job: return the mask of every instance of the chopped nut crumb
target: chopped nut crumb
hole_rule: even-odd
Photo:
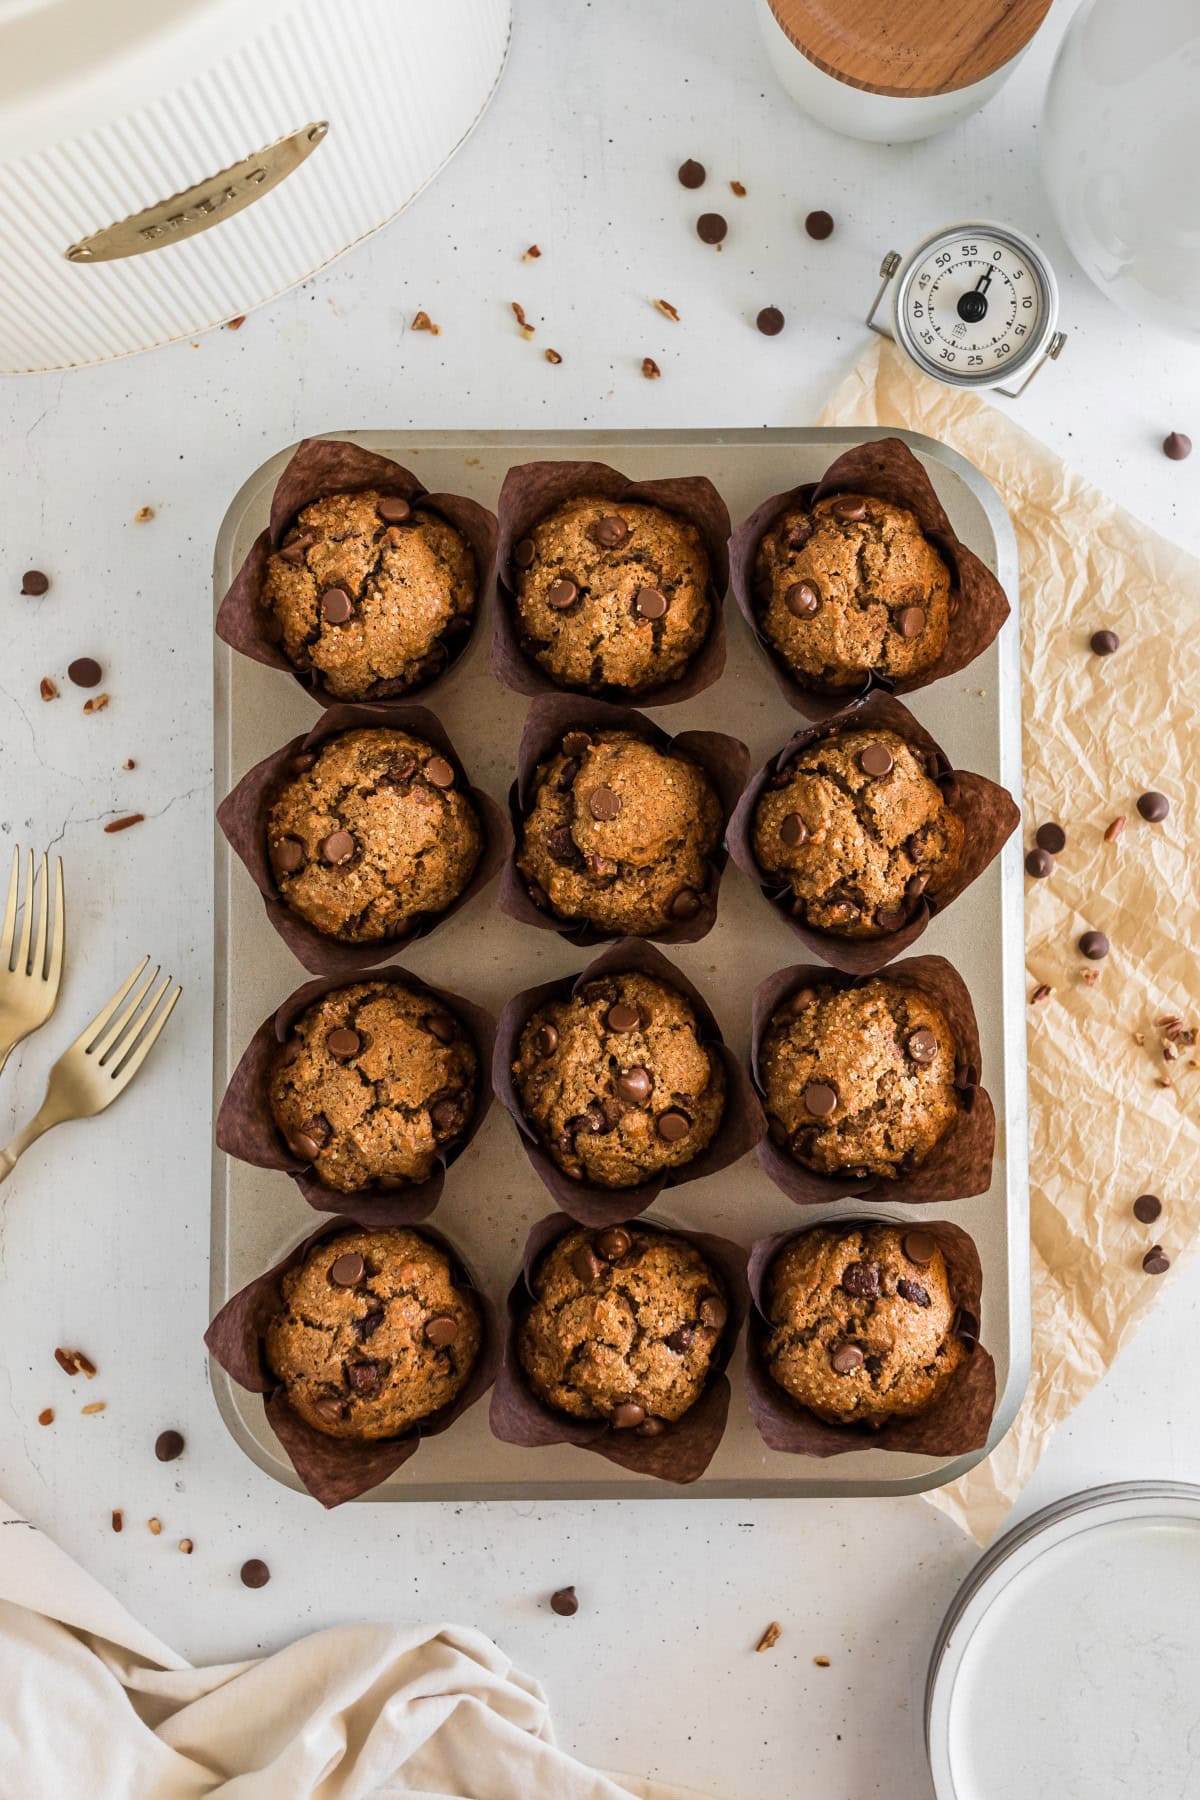
[[[519,327],[521,336],[528,341],[533,337],[535,329],[528,321],[524,309],[520,303],[513,301],[510,305]]]
[[[1035,989],[1032,994],[1030,1003],[1036,1005],[1041,1004],[1050,998],[1053,993],[1053,988],[1046,984],[1040,984]]]
[[[69,1350],[57,1347],[54,1352],[55,1359],[63,1370],[70,1376],[80,1373],[84,1374],[89,1380],[95,1377],[97,1370],[93,1362],[81,1351],[77,1349]]]
[[[246,320],[246,315],[238,315],[227,322],[226,329],[233,331],[239,330],[244,324]]]
[[[112,1531],[119,1533],[123,1530],[123,1512],[119,1509],[113,1509],[111,1516]]]
[[[47,677],[42,677],[39,686],[40,695],[43,701],[51,701],[59,696],[59,691],[54,681]]]
[[[653,301],[655,309],[673,322],[680,323],[680,315],[677,309],[665,299],[660,298]]]
[[[651,380],[661,378],[661,369],[651,357],[644,357],[642,361],[641,370],[643,377]]]
[[[830,1667],[830,1657],[823,1655],[814,1655],[813,1660],[814,1666],[825,1668]]]
[[[122,765],[122,768],[127,771],[133,770],[136,766],[134,759],[128,757]]]
[[[547,348],[544,352],[544,357],[547,362],[556,365],[561,364],[563,360],[562,355],[552,348]]]
[[[54,1408],[46,1407],[37,1415],[37,1421],[40,1426],[49,1426],[54,1422],[55,1416]]]
[[[779,1641],[783,1629],[778,1621],[772,1621],[765,1629],[756,1647],[756,1652],[760,1653],[770,1649]]]
[[[138,523],[145,523],[154,519],[155,515],[155,509],[148,505],[142,505],[134,515],[134,521]]]
[[[1178,1051],[1170,1041],[1165,1041],[1161,1047],[1162,1059],[1169,1062],[1178,1059]]]
[[[1090,969],[1081,972],[1081,978],[1084,984],[1090,987],[1096,986],[1099,980],[1099,971],[1094,969]]]
[[[106,692],[91,697],[84,702],[82,710],[86,714],[92,714],[105,709],[110,703],[110,697]]]
[[[163,1529],[161,1520],[156,1517],[151,1517],[147,1522],[148,1528],[152,1535],[160,1535]]]
[[[1106,828],[1103,835],[1106,842],[1113,842],[1121,835],[1125,827],[1126,821],[1126,815],[1119,815],[1112,820]]]
[[[729,185],[732,193],[739,198],[746,197],[747,189],[741,181],[731,179]]]
[[[107,1402],[103,1401],[96,1401],[84,1405],[81,1409],[81,1414],[85,1416],[94,1415],[100,1413],[106,1409]]]
[[[433,322],[427,312],[419,309],[413,320],[411,330],[431,333],[433,335],[440,335],[441,327]]]
[[[134,813],[111,821],[104,825],[103,830],[109,834],[122,831],[144,821],[145,815],[138,813]]]
[[[532,244],[524,252],[522,258],[523,262],[528,263],[536,260],[540,258],[542,254],[537,244]]]
[[[179,1543],[178,1548],[183,1554],[188,1555],[192,1554],[194,1547],[193,1539],[188,1538],[182,1538]]]
[[[1173,1084],[1169,1079],[1162,1077],[1158,1077],[1155,1081],[1155,1086],[1160,1089],[1168,1090],[1173,1088]]]

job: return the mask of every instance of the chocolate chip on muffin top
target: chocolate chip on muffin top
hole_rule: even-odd
[[[583,920],[611,934],[649,935],[698,915],[712,876],[710,860],[721,835],[720,802],[705,771],[676,751],[659,749],[630,731],[572,729],[534,774],[534,799],[523,825],[517,865],[541,903],[564,920]]]
[[[287,658],[299,671],[315,670],[330,694],[347,701],[400,695],[428,682],[447,664],[469,631],[478,600],[478,573],[472,548],[450,522],[416,503],[374,489],[322,497],[304,508],[280,548],[268,557],[260,599],[271,618]]]
[[[753,818],[754,855],[766,876],[792,889],[794,914],[815,929],[848,938],[878,938],[905,925],[923,893],[935,898],[957,872],[964,836],[964,826],[927,770],[924,754],[895,731],[843,731],[808,744],[775,777],[759,798]]]
[[[637,695],[677,680],[706,639],[712,623],[708,559],[699,530],[690,522],[651,504],[583,497],[567,501],[542,518],[512,549],[512,575],[519,632],[525,650],[559,686],[583,692]]]
[[[404,730],[368,727],[339,733],[314,751],[301,753],[278,785],[268,814],[267,839],[270,864],[282,900],[323,934],[348,942],[375,941],[404,934],[420,915],[442,913],[469,883],[483,848],[482,826],[461,776],[443,753]]]
[[[576,993],[538,1006],[520,1033],[512,1072],[523,1113],[557,1166],[570,1177],[614,1188],[631,1187],[689,1163],[707,1147],[719,1129],[725,1102],[725,1071],[717,1054],[701,1040],[699,1020],[682,992],[640,972],[625,971],[589,980]]]
[[[937,662],[946,645],[953,602],[950,571],[910,510],[885,500],[848,493],[825,497],[810,509],[788,508],[762,537],[754,562],[754,590],[761,630],[782,660],[804,686],[835,691],[859,685],[872,671],[894,681],[921,676]]]

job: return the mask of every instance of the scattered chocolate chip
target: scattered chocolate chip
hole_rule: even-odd
[[[789,550],[796,551],[803,549],[810,540],[813,534],[814,527],[810,518],[806,516],[798,520],[790,527],[786,541],[786,546]]]
[[[1132,1210],[1136,1219],[1141,1223],[1148,1224],[1155,1222],[1162,1213],[1162,1200],[1154,1194],[1143,1194],[1135,1199]]]
[[[574,1585],[558,1590],[550,1596],[550,1604],[552,1611],[557,1615],[563,1617],[571,1617],[576,1615],[579,1609],[579,1603]]]
[[[886,775],[893,769],[893,756],[884,744],[876,742],[867,745],[861,752],[858,759],[862,773],[872,777],[881,777]]]
[[[96,687],[102,679],[102,670],[100,664],[92,658],[85,657],[76,659],[69,664],[67,674],[73,685],[86,689]]]
[[[1136,803],[1138,812],[1143,819],[1149,822],[1158,823],[1166,819],[1170,810],[1170,803],[1166,796],[1156,791],[1149,791],[1140,795]]]
[[[356,841],[348,831],[340,830],[328,835],[320,846],[320,852],[324,861],[333,866],[343,865],[352,860],[356,849]]]
[[[690,920],[698,916],[702,907],[702,897],[689,887],[682,887],[672,898],[667,907],[669,916],[680,921]]]
[[[693,159],[689,158],[682,163],[677,172],[678,180],[684,188],[692,190],[700,188],[706,180],[706,171],[705,166]]]
[[[652,1080],[647,1070],[639,1065],[619,1074],[616,1083],[616,1092],[620,1098],[634,1105],[643,1105],[649,1098],[652,1091]]]
[[[428,1015],[423,1021],[425,1029],[441,1043],[445,1045],[455,1042],[459,1035],[457,1021],[448,1013],[439,1012]]]
[[[920,1283],[904,1278],[897,1280],[897,1292],[900,1297],[922,1308],[928,1308],[931,1304],[931,1299],[926,1289]]]
[[[867,508],[864,500],[852,496],[835,500],[831,509],[834,517],[843,522],[860,522],[867,517]]]
[[[805,229],[810,238],[820,241],[830,237],[834,229],[834,222],[832,216],[825,210],[816,210],[809,213],[805,220]]]
[[[444,1099],[435,1103],[430,1109],[430,1119],[436,1133],[443,1136],[455,1131],[462,1125],[462,1115],[458,1103],[451,1099]]]
[[[339,1027],[330,1031],[326,1037],[326,1046],[330,1054],[340,1060],[348,1060],[357,1055],[362,1046],[362,1039],[359,1033],[351,1027]]]
[[[329,1279],[333,1285],[344,1288],[353,1288],[363,1279],[366,1269],[365,1260],[360,1252],[344,1252],[335,1259],[329,1268]]]
[[[433,756],[424,766],[424,774],[427,780],[438,789],[447,789],[453,786],[455,778],[455,772],[450,762],[442,756]]]
[[[1034,879],[1047,879],[1053,872],[1056,863],[1053,856],[1043,848],[1030,849],[1025,858],[1025,870]]]
[[[657,1134],[666,1142],[671,1143],[679,1142],[687,1136],[691,1129],[691,1119],[679,1109],[671,1108],[659,1115],[656,1121]]]
[[[778,307],[769,306],[760,310],[756,318],[757,329],[764,335],[771,336],[777,335],[782,332],[785,322],[784,315]]]
[[[665,1423],[662,1419],[649,1415],[636,1429],[637,1436],[644,1438],[655,1438],[663,1435],[666,1429]]]
[[[377,504],[377,515],[383,524],[392,525],[403,523],[411,517],[412,507],[408,500],[400,496],[383,496]]]
[[[321,601],[322,615],[326,622],[333,624],[343,624],[352,617],[354,608],[351,594],[344,586],[336,585],[324,590]]]
[[[345,1372],[348,1384],[355,1395],[364,1396],[373,1393],[378,1387],[380,1375],[380,1365],[374,1361],[365,1361],[360,1363],[347,1364]]]
[[[918,606],[911,606],[903,609],[898,617],[898,626],[902,637],[910,640],[915,638],[923,632],[926,622],[926,615],[924,609]]]
[[[1065,848],[1067,840],[1066,834],[1060,823],[1048,822],[1039,827],[1035,835],[1035,842],[1041,849],[1054,855],[1059,854]]]
[[[314,532],[298,533],[286,541],[277,552],[279,559],[293,566],[297,566],[303,563],[307,549],[317,541]],[[262,600],[266,604],[265,593]]]
[[[610,787],[603,785],[593,790],[588,798],[588,808],[593,818],[601,822],[610,822],[617,817],[621,809],[621,797]]]
[[[646,1416],[644,1407],[635,1402],[622,1402],[615,1407],[611,1416],[611,1423],[615,1429],[622,1430],[636,1428],[644,1422]]]
[[[1119,647],[1120,641],[1116,633],[1107,629],[1095,631],[1090,640],[1091,649],[1097,656],[1107,656],[1116,652]]]
[[[535,546],[532,539],[524,538],[516,543],[512,551],[512,561],[520,569],[528,569],[532,565],[535,555]]]
[[[676,1354],[684,1354],[691,1346],[694,1340],[694,1330],[689,1326],[681,1326],[669,1334],[664,1340],[667,1348]]]
[[[793,1014],[798,1014],[817,1002],[819,995],[816,989],[809,987],[802,987],[791,996],[788,1002],[789,1011]]]
[[[544,1024],[535,1033],[533,1042],[536,1053],[543,1059],[548,1058],[554,1054],[559,1044],[559,1034],[556,1027],[551,1024]]]
[[[1100,960],[1109,954],[1110,943],[1106,935],[1097,930],[1089,930],[1081,935],[1078,941],[1078,948],[1084,956],[1091,960]]]
[[[638,1008],[624,1002],[616,1002],[609,1008],[604,1021],[607,1029],[621,1033],[628,1033],[638,1028],[641,1023],[641,1016]]]
[[[243,1563],[240,1570],[240,1579],[247,1588],[256,1589],[264,1587],[270,1581],[270,1571],[267,1564],[260,1559],[254,1558]]]
[[[623,518],[617,515],[603,515],[594,525],[591,532],[592,539],[602,548],[613,550],[621,548],[631,535],[630,529]]]
[[[719,1331],[724,1329],[728,1319],[728,1306],[723,1298],[716,1294],[708,1294],[701,1300],[698,1312],[701,1323],[710,1329]]]
[[[587,732],[580,730],[576,730],[565,733],[561,745],[562,751],[570,758],[582,758],[590,746],[592,741],[590,736]]]
[[[800,618],[812,617],[819,611],[821,604],[820,593],[810,581],[802,581],[792,585],[788,590],[785,597],[785,604],[793,616]]]
[[[617,1261],[627,1253],[632,1244],[632,1237],[626,1229],[620,1226],[607,1228],[599,1233],[596,1239],[596,1246],[601,1255],[609,1262]]]
[[[807,1085],[803,1096],[805,1108],[812,1116],[822,1118],[828,1117],[835,1111],[838,1101],[838,1095],[835,1087],[826,1083],[812,1082]]]
[[[662,618],[668,609],[667,597],[658,589],[651,587],[643,587],[638,589],[634,596],[633,604],[635,612],[640,616],[649,620],[656,620]]]
[[[177,1459],[184,1451],[185,1441],[183,1436],[178,1430],[171,1429],[161,1432],[155,1442],[155,1456],[161,1462],[169,1462]]]
[[[20,592],[23,596],[40,597],[48,592],[50,585],[49,577],[43,572],[39,570],[29,570],[23,574]]]
[[[571,1266],[578,1279],[586,1285],[592,1285],[603,1270],[603,1264],[588,1241],[577,1247],[571,1258]]]
[[[457,1339],[460,1327],[458,1321],[450,1315],[437,1315],[427,1322],[424,1329],[424,1337],[429,1344],[437,1348],[447,1347]]]
[[[906,1042],[906,1048],[910,1057],[919,1064],[931,1064],[937,1053],[937,1039],[933,1030],[927,1027],[918,1027],[909,1036]]]
[[[1151,1275],[1157,1276],[1166,1272],[1170,1266],[1170,1260],[1160,1245],[1154,1245],[1145,1255],[1142,1260],[1143,1271]]]
[[[564,577],[556,581],[549,589],[546,596],[547,605],[554,610],[565,610],[574,604],[579,594],[579,588],[573,580]]]
[[[857,1298],[873,1298],[878,1296],[880,1292],[881,1272],[878,1264],[873,1263],[855,1262],[847,1265],[841,1277],[841,1286],[847,1294]]]
[[[1189,436],[1172,430],[1163,441],[1162,448],[1164,455],[1169,459],[1175,461],[1185,460],[1192,452],[1192,442]]]
[[[918,1266],[925,1266],[932,1262],[937,1252],[936,1241],[931,1234],[921,1231],[912,1231],[905,1234],[901,1241],[901,1249],[909,1261]]]
[[[831,1357],[831,1367],[836,1374],[847,1375],[861,1367],[864,1361],[864,1353],[858,1346],[851,1344],[842,1344],[835,1349]]]
[[[784,844],[790,848],[799,847],[808,841],[809,833],[803,818],[797,813],[792,813],[785,816],[780,826],[780,836]]]
[[[710,246],[720,244],[727,236],[728,224],[724,217],[718,213],[713,212],[700,215],[696,223],[696,231],[701,241]]]

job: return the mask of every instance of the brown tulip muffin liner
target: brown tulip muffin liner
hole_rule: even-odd
[[[747,1267],[752,1302],[748,1328],[745,1377],[748,1406],[760,1435],[771,1449],[789,1454],[823,1458],[866,1449],[945,1457],[967,1454],[985,1445],[997,1401],[994,1360],[978,1341],[982,1271],[975,1242],[959,1228],[944,1221],[920,1222],[919,1229],[935,1240],[946,1261],[953,1296],[960,1311],[955,1327],[970,1351],[939,1396],[923,1412],[911,1417],[894,1419],[879,1428],[826,1422],[795,1400],[768,1374],[761,1345],[770,1325],[766,1304],[767,1278],[771,1264],[783,1248],[807,1229],[853,1229],[863,1225],[897,1223],[879,1215],[859,1220],[839,1217],[814,1226],[758,1240],[752,1247]]]
[[[731,582],[738,607],[770,661],[783,695],[795,709],[818,720],[844,707],[849,699],[877,690],[911,692],[964,668],[992,642],[1011,611],[998,578],[959,540],[921,464],[903,441],[890,437],[859,445],[838,457],[816,484],[805,484],[765,500],[734,533],[729,545]],[[894,680],[870,671],[857,688],[824,691],[804,684],[761,631],[754,581],[754,566],[760,541],[783,513],[794,507],[810,508],[815,502],[837,492],[855,492],[910,509],[950,570],[952,611],[946,645],[936,663],[922,674]]]
[[[535,801],[534,778],[538,765],[555,752],[564,734],[573,729],[632,732],[661,751],[674,750],[704,769],[717,795],[722,816],[722,836],[709,859],[710,871],[697,915],[650,934],[643,941],[690,943],[705,937],[715,923],[719,884],[728,857],[723,836],[749,771],[749,753],[742,741],[718,732],[688,731],[673,737],[639,711],[580,696],[557,693],[540,696],[530,708],[518,752],[517,773],[508,798],[514,837],[513,851],[501,872],[498,908],[523,923],[554,932],[581,947],[612,940],[618,933],[606,932],[588,922],[560,919],[537,905],[516,862],[525,820]]]
[[[1020,821],[1020,810],[1007,791],[981,775],[953,769],[941,747],[899,700],[877,689],[825,719],[796,731],[785,747],[748,781],[730,822],[727,845],[732,859],[761,890],[793,932],[823,961],[848,974],[873,974],[919,939],[935,912],[944,911],[991,863]],[[767,877],[757,862],[753,845],[754,814],[759,798],[775,776],[810,745],[841,733],[874,728],[893,731],[924,755],[928,771],[966,827],[960,862],[953,876],[937,895],[921,894],[907,923],[899,930],[868,939],[843,938],[811,927],[791,914],[792,889]]]
[[[309,973],[353,975],[387,960],[412,941],[429,933],[477,894],[501,868],[511,847],[511,831],[506,814],[486,793],[468,784],[464,768],[440,721],[427,708],[405,703],[330,706],[307,733],[296,737],[249,770],[219,805],[216,820],[261,893],[270,923]],[[406,933],[390,938],[351,943],[323,934],[287,906],[279,894],[272,873],[266,840],[268,815],[278,783],[288,774],[294,758],[309,753],[343,732],[363,728],[388,728],[406,731],[433,745],[451,764],[480,817],[483,845],[478,863],[462,893],[441,913],[419,915]]]
[[[414,474],[391,459],[345,441],[308,438],[302,441],[278,479],[272,498],[269,526],[255,540],[217,612],[216,634],[234,649],[256,661],[291,675],[322,708],[345,704],[327,690],[318,670],[298,670],[280,648],[272,614],[260,603],[267,563],[305,507],[324,497],[372,489],[407,500],[415,512],[427,511],[440,515],[469,543],[476,561],[477,601],[470,624],[442,642],[446,658],[440,667],[404,690],[405,697],[428,689],[454,665],[472,636],[492,583],[498,530],[494,514],[464,496],[429,493]],[[363,703],[377,703],[383,695]]]
[[[748,1305],[745,1250],[727,1239],[639,1220],[638,1230],[667,1233],[691,1243],[722,1278],[730,1311],[704,1393],[682,1418],[656,1437],[640,1437],[634,1430],[618,1430],[603,1420],[582,1420],[551,1408],[534,1395],[518,1359],[518,1335],[525,1313],[534,1300],[533,1278],[544,1254],[574,1225],[560,1214],[552,1214],[533,1226],[525,1246],[521,1271],[508,1296],[504,1348],[490,1403],[490,1427],[495,1438],[530,1449],[564,1443],[591,1451],[629,1471],[682,1485],[696,1481],[709,1465],[724,1432],[731,1394],[726,1370],[745,1321]]]
[[[449,1256],[460,1284],[472,1289],[481,1315],[481,1341],[476,1363],[461,1393],[453,1402],[400,1437],[359,1442],[318,1432],[298,1415],[266,1362],[265,1341],[269,1321],[282,1304],[281,1277],[302,1262],[312,1246],[347,1231],[376,1228],[349,1211],[320,1227],[267,1272],[253,1280],[224,1304],[205,1333],[205,1342],[213,1358],[243,1389],[263,1395],[265,1416],[306,1490],[328,1509],[353,1499],[384,1482],[415,1454],[423,1440],[446,1430],[492,1386],[502,1351],[497,1311],[452,1244],[432,1227],[421,1226],[419,1233]]]
[[[857,1181],[846,1172],[826,1176],[802,1166],[773,1136],[771,1115],[766,1113],[768,1130],[756,1149],[760,1163],[777,1187],[799,1206],[826,1203],[848,1195],[901,1204],[942,1204],[987,1192],[991,1179],[995,1137],[995,1113],[990,1097],[980,1083],[981,1052],[976,1014],[966,985],[951,964],[940,956],[918,956],[886,967],[881,973],[889,981],[927,996],[939,1006],[951,1028],[956,1046],[956,1083],[961,1101],[955,1118],[919,1168],[892,1180],[876,1176]],[[757,1094],[766,1108],[765,1086],[759,1066],[762,1039],[776,1009],[791,995],[803,988],[851,989],[872,977],[847,975],[816,964],[798,964],[769,976],[756,990],[752,1006],[751,1067]]]
[[[493,1058],[493,1092],[515,1123],[525,1153],[557,1206],[579,1223],[595,1229],[626,1222],[647,1211],[665,1187],[677,1187],[730,1166],[762,1139],[766,1121],[744,1067],[725,1043],[711,1010],[697,988],[653,946],[644,940],[625,938],[610,946],[575,976],[568,976],[525,990],[506,1003],[498,1020]],[[568,1177],[554,1162],[524,1115],[511,1068],[520,1034],[533,1012],[548,1000],[569,997],[590,981],[625,971],[640,972],[678,990],[694,1006],[702,1040],[720,1059],[726,1075],[726,1096],[721,1122],[710,1144],[690,1162],[631,1187],[613,1188]]]
[[[718,491],[704,476],[633,482],[607,464],[580,460],[532,462],[508,470],[498,500],[497,603],[493,616],[492,671],[504,685],[527,696],[565,691],[523,648],[516,620],[515,590],[510,578],[512,548],[541,519],[571,498],[593,495],[613,500],[648,504],[679,516],[698,528],[709,560],[712,624],[707,638],[678,678],[635,695],[614,687],[601,697],[618,703],[659,706],[692,698],[715,682],[725,666],[726,644],[723,603],[728,581],[729,513]]]
[[[441,1198],[446,1168],[466,1149],[484,1121],[492,1100],[489,1078],[495,1030],[489,1014],[461,996],[431,986],[401,967],[372,970],[355,979],[394,984],[428,996],[456,1020],[473,1043],[477,1054],[477,1086],[475,1106],[463,1136],[438,1156],[435,1170],[426,1180],[393,1188],[378,1184],[350,1192],[328,1187],[318,1176],[313,1165],[291,1151],[275,1121],[270,1102],[269,1083],[277,1049],[289,1038],[293,1024],[311,1004],[348,983],[345,976],[324,977],[297,988],[257,1030],[236,1066],[218,1112],[215,1129],[218,1148],[254,1166],[288,1172],[308,1204],[318,1211],[339,1213],[350,1207],[363,1227],[377,1229],[409,1225],[429,1217]]]

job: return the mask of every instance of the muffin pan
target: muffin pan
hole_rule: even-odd
[[[352,433],[353,440],[404,463],[431,490],[465,494],[494,509],[508,469],[539,458],[592,459],[613,464],[634,481],[707,475],[739,525],[768,495],[819,478],[836,455],[871,438],[901,436],[921,460],[958,536],[1001,580],[1013,613],[1000,635],[968,668],[910,695],[911,710],[953,760],[1021,795],[1017,552],[1010,522],[994,490],[962,456],[918,434],[838,429],[638,433]],[[1022,867],[1019,832],[949,911],[932,919],[920,951],[945,956],[966,979],[979,1021],[983,1078],[998,1114],[996,1153],[987,1193],[946,1205],[889,1206],[885,1190],[799,1209],[774,1186],[753,1155],[662,1195],[647,1219],[726,1236],[747,1248],[764,1236],[838,1218],[948,1219],[973,1238],[983,1266],[981,1338],[995,1358],[998,1396],[989,1445],[1003,1437],[1020,1403],[1029,1365],[1028,1216]],[[708,1469],[692,1487],[680,1489],[562,1445],[527,1450],[492,1438],[485,1406],[477,1406],[365,1499],[392,1500],[822,1496],[919,1492],[955,1479],[987,1452],[944,1458],[863,1446],[826,1461],[774,1453],[761,1442],[746,1407],[740,1346],[729,1369],[733,1392],[728,1428]],[[529,1229],[546,1211],[546,1195],[503,1108],[496,1107],[450,1170],[432,1223],[458,1245],[497,1304],[514,1282]],[[218,830],[215,834],[214,1110],[254,1029],[302,980],[303,970],[268,921],[257,890]],[[501,913],[493,884],[403,953],[403,964],[424,981],[464,993],[494,1015],[520,990],[578,972],[595,954]],[[666,955],[703,993],[735,1053],[748,1055],[751,993],[760,980],[796,961],[796,940],[756,887],[731,868],[722,883],[717,923],[700,942],[666,945]],[[312,1212],[286,1177],[214,1152],[211,1281],[212,1311],[312,1231]],[[218,801],[249,767],[318,720],[317,706],[288,675],[239,655],[215,638],[215,791]],[[486,622],[430,700],[477,783],[502,805],[508,793],[529,701],[499,684],[488,665]],[[755,768],[790,738],[797,723],[752,635],[728,598],[728,664],[716,685],[651,716],[668,731],[719,729],[746,742]],[[273,485],[292,452],[286,449],[252,474],[226,513],[216,546],[214,584],[218,604],[268,516]],[[221,1415],[247,1456],[286,1486],[300,1486],[256,1399],[213,1365],[213,1385]]]

